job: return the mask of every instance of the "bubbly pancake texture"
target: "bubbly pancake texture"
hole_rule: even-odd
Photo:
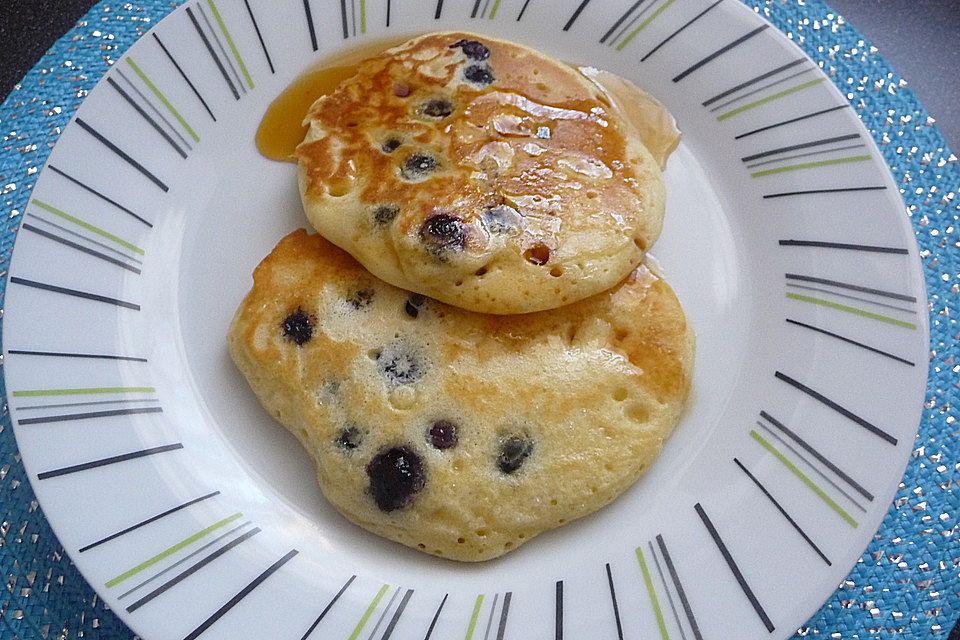
[[[635,268],[661,231],[666,196],[659,166],[602,89],[574,68],[520,45],[465,33],[440,33],[423,36],[360,63],[357,74],[312,106],[305,121],[310,128],[298,151],[300,189],[307,216],[316,230],[352,255],[378,277],[390,283],[469,310],[499,314],[523,313],[559,307],[611,288]]]
[[[680,304],[668,285],[642,264],[613,289],[557,310],[508,317],[468,312],[392,286],[373,277],[344,251],[302,230],[285,237],[255,271],[253,288],[239,307],[229,333],[230,354],[266,410],[296,436],[315,461],[319,485],[330,502],[351,521],[382,536],[430,554],[465,561],[489,560],[514,549],[538,534],[595,511],[624,491],[651,465],[682,412],[690,388],[694,340]]]

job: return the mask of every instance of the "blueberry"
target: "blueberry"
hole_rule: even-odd
[[[477,41],[463,39],[449,46],[452,48],[460,48],[466,57],[473,60],[480,61],[487,60],[490,56],[490,51],[487,46]]]
[[[522,218],[521,214],[513,207],[506,205],[499,205],[499,206],[487,208],[482,212],[481,217],[482,222],[486,228],[490,233],[499,234],[515,232],[519,229]]]
[[[433,447],[442,450],[453,448],[458,444],[458,430],[455,424],[446,420],[438,420],[432,424],[428,432],[428,440]]]
[[[341,449],[345,451],[352,451],[358,448],[362,442],[362,434],[358,428],[352,426],[342,429],[339,433],[335,441],[336,445]]]
[[[381,148],[383,152],[389,154],[393,152],[401,146],[402,142],[399,138],[391,137],[382,143]]]
[[[412,294],[405,304],[405,311],[411,318],[417,318],[421,308],[426,302],[426,297],[419,294]]]
[[[403,164],[402,173],[403,178],[407,180],[415,180],[421,178],[437,169],[439,164],[436,158],[421,152],[417,152],[410,155]]]
[[[364,290],[357,291],[348,301],[353,308],[358,310],[368,308],[372,303],[376,292],[372,289],[362,289]]]
[[[462,251],[466,243],[466,229],[461,219],[455,216],[444,213],[437,213],[426,219],[419,231],[419,236],[433,253],[440,254],[449,251]]]
[[[501,441],[497,458],[497,465],[501,472],[509,475],[515,473],[523,464],[533,451],[533,442],[527,437],[517,435],[513,435]]]
[[[451,102],[445,99],[432,99],[423,104],[421,108],[421,112],[429,117],[438,118],[445,118],[451,115],[453,111],[453,106]]]
[[[315,320],[301,308],[299,306],[295,311],[286,317],[281,324],[282,335],[287,339],[298,346],[302,346],[313,338],[314,325]]]
[[[421,357],[406,346],[400,343],[394,343],[384,348],[377,356],[377,366],[381,374],[389,384],[398,385],[415,383],[425,375],[427,366]]]
[[[371,482],[369,489],[379,509],[385,512],[390,512],[408,506],[415,495],[423,489],[425,484],[425,471],[421,457],[406,445],[383,450],[372,459],[365,470]]]
[[[489,66],[485,64],[483,65],[469,65],[464,71],[464,77],[471,82],[483,86],[491,85],[495,80],[493,73]]]
[[[380,205],[374,209],[373,216],[374,223],[378,226],[386,226],[393,222],[399,214],[400,211],[398,206],[393,205]]]

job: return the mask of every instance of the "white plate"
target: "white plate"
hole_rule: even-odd
[[[436,0],[404,3],[385,0],[200,0],[176,11],[130,49],[89,96],[51,154],[26,211],[11,266],[3,334],[9,403],[19,446],[36,492],[60,540],[90,583],[136,632],[149,640],[192,638],[638,638],[787,638],[834,589],[870,541],[898,485],[919,421],[926,372],[927,324],[917,249],[894,183],[870,137],[833,84],[785,37],[740,3],[702,0]],[[300,72],[322,58],[368,40],[457,27],[516,40],[573,62],[605,68],[636,80],[670,106],[686,136],[667,171],[669,200],[665,231],[654,251],[692,319],[699,339],[693,405],[653,469],[627,493],[601,512],[536,539],[503,559],[475,566],[432,559],[350,526],[322,501],[307,455],[258,405],[227,357],[224,335],[257,262],[290,230],[304,225],[292,166],[259,157],[252,137],[267,104]]]

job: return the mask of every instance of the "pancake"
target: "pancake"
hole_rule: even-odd
[[[255,271],[253,287],[238,309],[229,332],[230,355],[267,411],[296,436],[315,461],[319,486],[326,498],[349,520],[381,536],[436,556],[467,561],[488,560],[514,549],[540,533],[589,514],[614,499],[650,467],[681,414],[689,392],[693,359],[693,334],[675,295],[663,280],[642,264],[611,290],[554,311],[506,317],[469,312],[400,289],[376,279],[347,254],[319,236],[300,230],[285,237]]]
[[[465,33],[439,33],[420,37],[360,63],[357,74],[313,104],[305,120],[309,131],[297,151],[300,191],[307,216],[316,231],[350,253],[377,277],[395,285],[468,310],[497,314],[525,313],[560,307],[611,288],[634,269],[661,232],[666,197],[660,167],[602,87],[575,68],[520,45]]]

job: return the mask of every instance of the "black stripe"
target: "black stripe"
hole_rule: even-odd
[[[481,0],[475,0],[475,3],[473,9],[472,8],[471,18],[475,18],[478,12]]]
[[[445,594],[431,622],[424,638],[424,640],[429,640],[433,632],[438,620],[442,610],[448,598],[449,594]]]
[[[645,55],[641,58],[641,62],[645,62],[650,57],[675,37],[722,2],[724,0],[716,0],[714,2],[674,32]]]
[[[348,23],[347,19],[346,4],[346,0],[340,0],[342,21],[343,38],[345,39],[349,37]]]
[[[672,560],[664,541],[662,535],[658,534],[656,538],[659,548],[663,557],[672,581],[677,592],[683,608],[695,637],[698,640],[703,640],[699,627],[679,578]]]
[[[556,581],[555,596],[555,640],[563,640],[563,581]]]
[[[834,137],[798,144],[782,147],[748,156],[741,158],[741,161],[745,163],[766,157],[797,150],[830,144],[838,142],[862,138],[859,133]]]
[[[386,27],[389,28],[391,24],[391,14],[392,4],[391,0],[387,0],[387,8],[386,23]]]
[[[441,18],[444,0],[438,0],[435,12],[434,20],[438,20]]]
[[[145,363],[149,361],[145,358],[125,356],[100,354],[87,354],[63,352],[54,352],[10,349],[7,353],[11,354],[54,357],[82,358],[93,359],[104,359],[143,362]]]
[[[786,197],[820,194],[845,193],[852,192],[878,191],[885,190],[887,186],[869,186],[865,187],[855,187],[809,190],[763,195],[763,199],[770,199]]]
[[[259,527],[255,528],[234,539],[200,560],[127,607],[126,612],[132,613],[176,585],[192,575],[216,559],[261,531]]]
[[[730,95],[780,73],[781,72],[803,63],[808,59],[805,58],[799,58],[795,60],[778,67],[735,86],[713,97],[702,103],[702,106],[707,107],[716,102]]]
[[[140,259],[104,243],[54,222],[35,213],[31,213],[26,217],[30,220],[34,220],[42,223],[47,226],[64,233],[64,238],[73,237],[99,248],[113,255],[128,261],[140,267],[144,263]],[[48,232],[55,233],[53,230]]]
[[[310,0],[303,0],[303,4],[311,42],[312,49],[315,53],[318,49],[318,44],[315,26],[310,5]]]
[[[54,408],[89,406],[97,406],[136,403],[152,403],[159,402],[159,399],[144,398],[140,399],[123,399],[99,401],[81,402],[63,403],[32,405],[20,406],[16,407],[18,411],[38,410],[42,410]]]
[[[793,280],[823,284],[860,292],[903,301],[916,303],[917,299],[912,296],[885,291],[877,289],[820,278],[787,273],[785,277],[789,280]]]
[[[780,240],[778,245],[783,246],[810,247],[849,250],[874,253],[879,253],[908,255],[909,251],[902,248],[852,244],[820,241]]]
[[[512,596],[512,592],[506,592],[504,597],[496,640],[503,640],[505,632],[509,609]]]
[[[251,8],[248,0],[243,0],[249,16],[252,22],[259,41],[269,66],[272,75],[275,73],[274,67],[257,22]]]
[[[671,80],[675,83],[680,81],[688,76],[734,48],[747,41],[768,28],[769,24],[764,24],[721,48],[699,61],[676,76]]]
[[[167,142],[182,158],[187,159],[187,154],[161,126],[138,104],[133,99],[128,93],[126,93],[112,77],[107,77],[108,84],[117,91],[124,100],[138,112]]]
[[[194,640],[215,623],[233,607],[274,573],[299,552],[295,549],[294,548],[264,571],[200,625],[193,631],[184,638],[184,640]]]
[[[358,576],[352,575],[325,607],[301,638],[301,640],[306,640],[342,595]]]
[[[10,283],[19,284],[30,287],[52,292],[85,299],[113,304],[121,307],[139,311],[141,306],[135,304],[112,298],[95,294],[61,287],[38,282],[17,277],[10,277]]]
[[[237,101],[240,99],[239,92],[231,79],[219,57],[214,50],[212,45],[206,34],[202,29],[193,12],[191,7],[187,7],[186,12],[209,54],[213,59],[222,76],[227,83],[231,92]]]
[[[156,33],[152,34],[157,43],[192,91],[198,99],[214,122],[218,121],[209,106],[198,90],[179,64],[165,46],[159,38]]]
[[[848,484],[852,488],[869,501],[874,501],[874,495],[867,490],[804,440],[797,434],[773,417],[765,411],[761,410],[760,416],[783,433]]]
[[[412,589],[408,589],[405,593],[393,617],[385,630],[384,634],[381,638],[381,640],[389,640],[409,600],[414,592]]]
[[[179,442],[174,444],[166,445],[123,454],[89,462],[56,469],[38,474],[38,479],[42,480],[71,474],[92,469],[141,458],[157,454],[183,449],[183,445]]]
[[[523,17],[526,11],[529,4],[530,4],[530,0],[526,0],[519,14],[518,15],[516,20],[519,22]]]
[[[141,273],[140,269],[127,263],[89,248],[38,228],[28,223],[23,223],[22,228],[59,243],[89,255],[121,267],[137,274]]]
[[[583,0],[563,28],[563,31],[569,31],[573,25],[587,6],[592,0]]]
[[[737,465],[756,485],[773,504],[786,519],[789,523],[806,542],[828,566],[832,566],[832,562],[810,538],[796,522],[762,484],[736,457],[734,461]]]
[[[895,446],[899,443],[896,438],[826,397],[794,379],[779,371],[775,371],[775,377],[787,383],[815,399],[884,440]]]
[[[639,6],[643,4],[646,0],[637,0],[631,8],[619,18],[606,34],[601,38],[600,42],[605,43],[617,30],[620,26]]]
[[[847,343],[867,350],[910,366],[915,366],[914,362],[900,357],[890,353],[840,335],[808,324],[787,318],[785,321],[791,324],[806,328],[814,331],[840,340]]]
[[[743,576],[739,568],[729,552],[714,526],[700,504],[698,502],[694,508],[704,524],[721,553],[731,571],[733,572],[737,582],[749,601],[753,608],[764,624],[768,632],[773,632],[775,628],[772,622],[762,607]]]
[[[131,216],[152,229],[153,225],[148,221],[122,205],[98,191],[86,185],[75,178],[67,174],[58,168],[50,164],[46,168],[72,182],[83,189]]]
[[[133,531],[165,517],[200,502],[220,494],[220,491],[215,491],[200,497],[199,497],[177,506],[155,515],[115,533],[109,535],[85,546],[80,548],[77,552],[82,553]]]
[[[624,639],[618,604],[612,574],[610,563],[606,563],[606,571],[611,599],[616,623],[618,640],[622,640]]]
[[[169,192],[169,187],[158,178],[130,156],[124,152],[98,132],[81,118],[77,117],[75,121],[78,125],[86,131],[115,154],[139,172],[165,192]]]
[[[844,104],[838,106],[814,112],[806,115],[793,118],[770,125],[766,126],[735,136],[735,139],[739,139],[753,135],[762,132],[804,120],[822,115],[831,112],[848,108],[849,105]]]
[[[65,414],[32,418],[25,418],[17,421],[18,425],[43,424],[109,417],[128,415],[150,414],[163,412],[161,407],[142,407],[136,408],[111,410],[70,414]]]

